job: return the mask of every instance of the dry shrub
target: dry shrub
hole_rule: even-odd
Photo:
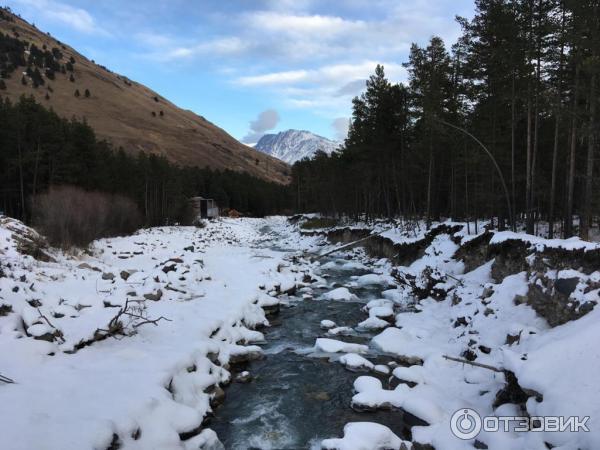
[[[47,237],[51,244],[65,248],[69,248],[75,246],[84,247],[97,238],[128,234],[136,230],[142,223],[140,214],[137,206],[130,198],[98,192],[89,192],[77,187],[67,186],[51,188],[47,193],[37,196],[34,203],[35,207],[35,224]]]

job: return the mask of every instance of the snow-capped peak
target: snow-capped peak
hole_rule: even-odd
[[[342,143],[333,141],[305,130],[294,130],[290,129],[276,134],[267,134],[262,137],[255,146],[256,149],[291,164],[306,157],[310,158],[319,150],[329,154],[336,150]]]

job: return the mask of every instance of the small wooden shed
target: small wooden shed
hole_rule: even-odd
[[[199,218],[203,219],[208,218],[215,218],[219,216],[219,209],[217,204],[215,200],[197,196],[189,199],[190,207],[192,214],[193,220]]]

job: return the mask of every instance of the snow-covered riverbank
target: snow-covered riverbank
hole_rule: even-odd
[[[281,299],[329,303],[330,314],[311,318],[312,348],[291,350],[313,358],[330,357],[331,363],[358,372],[343,389],[353,393],[350,406],[358,411],[403,410],[420,419],[405,442],[365,411],[364,421],[351,423],[321,444],[326,449],[394,449],[429,446],[439,449],[493,449],[600,448],[600,386],[595,379],[600,367],[598,295],[600,291],[600,247],[579,241],[548,241],[534,237],[481,230],[471,235],[463,224],[446,223],[415,235],[392,229],[364,248],[338,252],[328,261],[311,261],[307,254],[327,251],[339,242],[365,236],[371,230],[340,230],[306,234],[283,218],[220,220],[203,229],[171,227],[143,230],[134,236],[96,241],[89,254],[74,256],[43,247],[34,232],[6,218],[0,224],[0,373],[16,383],[0,382],[0,448],[5,449],[180,449],[219,448],[216,434],[203,421],[223,395],[220,387],[231,379],[229,363],[259,357],[263,336],[256,328],[268,324],[263,308],[273,309]],[[469,407],[482,416],[588,416],[589,432],[485,432],[465,441],[452,435],[450,425],[453,412]],[[353,302],[363,312],[351,322],[335,314],[339,302]],[[284,342],[268,344],[269,353],[285,348]],[[317,390],[315,401],[328,403],[328,394]],[[334,271],[348,273],[343,282],[329,277]],[[294,300],[280,294],[297,289]],[[472,362],[489,368],[458,362],[446,357]]]
[[[255,354],[261,349],[249,343],[262,340],[262,333],[249,329],[267,322],[260,305],[277,303],[277,299],[266,294],[282,285],[293,286],[298,275],[281,266],[281,254],[257,247],[263,220],[221,221],[209,224],[207,228],[162,228],[146,230],[130,237],[102,240],[95,243],[91,256],[72,257],[51,249],[45,251],[54,262],[43,262],[18,252],[19,240],[35,237],[32,231],[9,219],[4,219],[1,227],[0,324],[0,374],[15,380],[14,384],[0,383],[0,448],[7,450],[55,449],[116,448],[163,449],[198,448],[204,443],[214,440],[214,433],[206,431],[184,442],[179,437],[197,429],[210,409],[210,399],[216,395],[214,385],[226,380],[230,374],[224,369],[231,355],[239,359],[246,353]],[[125,306],[127,300],[129,305],[117,323],[109,323]],[[155,324],[142,322],[160,319]]]
[[[391,230],[363,245],[372,256],[390,255],[397,265],[381,260],[375,269],[382,279],[392,274],[395,287],[385,292],[379,305],[393,305],[396,321],[372,339],[371,345],[396,357],[402,365],[393,370],[393,388],[383,388],[380,380],[370,375],[358,377],[354,384],[353,407],[365,410],[397,408],[415,415],[430,425],[412,427],[412,441],[442,449],[488,448],[493,449],[600,448],[600,387],[595,378],[600,368],[599,329],[600,311],[595,307],[600,298],[600,246],[575,239],[551,241],[521,234],[480,230],[477,235],[469,235],[464,224],[447,222],[417,235]],[[576,416],[585,421],[590,432],[560,433],[553,431],[519,432],[482,432],[474,438],[462,440],[453,435],[450,426],[453,412],[470,408],[482,416]],[[355,227],[321,232],[335,242],[342,243],[365,237],[371,230]],[[326,441],[328,448],[354,448],[361,426],[347,428],[345,440]],[[399,448],[400,443],[389,436],[389,430],[373,431],[391,448]],[[467,361],[462,364],[446,357]]]

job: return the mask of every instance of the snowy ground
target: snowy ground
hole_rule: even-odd
[[[371,345],[383,352],[394,355],[401,364],[393,370],[393,389],[383,387],[380,379],[370,375],[359,376],[354,385],[353,406],[362,410],[398,408],[407,411],[426,421],[428,426],[412,427],[413,441],[440,449],[470,449],[475,448],[504,449],[600,449],[600,385],[595,378],[600,368],[599,329],[600,312],[595,305],[600,299],[600,267],[570,267],[569,252],[597,259],[600,246],[577,239],[553,240],[508,232],[493,233],[490,245],[518,242],[527,247],[526,270],[509,275],[496,283],[492,277],[493,258],[467,273],[463,262],[454,256],[461,244],[471,241],[485,231],[482,227],[469,233],[463,225],[447,222],[448,227],[459,225],[461,229],[451,234],[441,233],[434,238],[419,258],[407,266],[395,267],[381,261],[376,266],[380,283],[386,282],[390,273],[395,273],[399,283],[392,289],[384,292],[385,300],[370,302],[366,309],[383,312],[392,303],[396,311],[395,323],[373,338]],[[514,421],[509,432],[480,432],[476,438],[461,440],[452,434],[450,425],[453,412],[469,407],[482,416],[566,416],[589,417],[586,424],[590,431],[573,433],[552,431],[516,432]],[[543,285],[542,290],[550,296],[558,289],[558,281],[575,280],[574,288],[567,296],[568,306],[591,307],[587,315],[552,328],[526,301],[531,284]],[[400,448],[401,444],[385,429],[358,424],[344,430],[345,438],[324,441],[325,448]],[[382,234],[396,244],[416,243],[426,236],[425,230],[390,229]],[[515,394],[501,396],[507,381],[503,371],[512,371],[525,391],[525,398],[518,399]],[[559,270],[551,266],[546,252],[565,250],[567,255]],[[372,441],[386,442],[379,447],[360,444],[360,433],[373,433]],[[447,356],[490,366],[495,370],[449,360]],[[367,363],[354,356],[343,362],[367,367]],[[326,342],[331,351],[340,351],[344,344]],[[378,225],[374,233],[386,228]],[[361,276],[375,280],[375,276]],[[324,347],[320,341],[315,347]]]
[[[202,229],[180,227],[149,229],[129,237],[96,241],[90,254],[68,255],[51,249],[47,252],[56,262],[44,262],[19,253],[20,236],[36,240],[32,231],[9,219],[0,219],[0,372],[15,383],[0,382],[0,449],[106,449],[117,443],[126,449],[181,449],[218,448],[215,434],[208,427],[195,434],[219,389],[214,386],[229,380],[228,362],[259,355],[262,336],[255,326],[268,323],[262,308],[276,305],[278,293],[305,284],[306,273],[316,286],[329,286],[319,275],[319,263],[291,256],[300,252],[322,253],[331,248],[320,235],[305,236],[282,218],[222,220]],[[361,250],[338,252],[340,270],[369,270],[344,287],[334,286],[320,300],[356,301],[356,291],[367,286],[381,285],[382,297],[363,306],[367,318],[354,329],[381,329],[368,346],[352,343],[345,337],[349,331],[322,317],[323,336],[315,340],[314,352],[332,354],[348,369],[368,372],[356,375],[352,405],[357,410],[402,409],[428,423],[412,428],[412,441],[442,449],[600,449],[600,385],[596,379],[600,369],[600,311],[595,306],[600,297],[600,267],[552,267],[546,251],[571,250],[584,259],[598,251],[600,246],[576,240],[554,241],[506,232],[493,234],[489,245],[501,246],[518,240],[528,251],[522,267],[498,280],[494,275],[494,257],[469,268],[456,252],[485,231],[457,225],[457,232],[437,234],[409,265],[395,268],[388,260],[367,257]],[[481,416],[589,416],[587,432],[485,432],[463,441],[452,434],[450,425],[453,413],[470,407]],[[411,442],[404,442],[383,425],[371,423],[367,412],[364,422],[349,423],[339,435],[323,441],[322,448],[355,450],[411,448]],[[552,327],[526,300],[534,285],[545,295],[554,295],[560,280],[576,280],[566,296],[573,319]],[[425,231],[391,229],[383,235],[395,243],[415,243],[425,238]],[[372,348],[393,358],[388,365],[375,364],[368,359]],[[509,373],[515,375],[522,392],[506,391]],[[288,255],[268,249],[274,244],[291,250]],[[484,367],[454,361],[446,357],[469,360]],[[279,234],[264,234],[266,224]]]
[[[224,367],[231,355],[238,358],[244,353],[260,351],[252,342],[261,340],[261,333],[248,329],[267,322],[258,301],[274,304],[278,300],[266,294],[280,285],[294,285],[296,275],[281,267],[281,254],[257,247],[261,235],[257,230],[266,223],[260,220],[219,221],[204,228],[161,228],[142,231],[131,237],[101,240],[94,244],[92,255],[70,256],[50,249],[50,255],[58,262],[42,262],[18,253],[15,237],[23,227],[5,218],[0,229],[0,304],[10,311],[0,316],[0,374],[15,380],[14,384],[0,383],[0,448],[8,450],[108,448],[116,435],[122,448],[141,449],[199,448],[202,443],[215,440],[209,429],[183,443],[179,435],[197,428],[208,411],[215,384],[226,380],[230,375]],[[122,333],[82,346],[84,342],[106,335],[111,319],[123,308],[127,299],[132,306],[121,318]],[[142,322],[162,318],[155,324]]]

